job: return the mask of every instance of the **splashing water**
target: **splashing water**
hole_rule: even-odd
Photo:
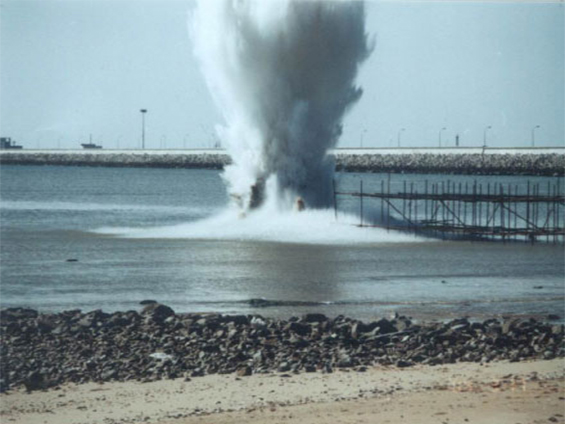
[[[339,223],[330,207],[333,201],[332,182],[334,162],[327,154],[328,150],[335,147],[342,132],[342,121],[346,113],[362,95],[362,90],[354,84],[358,68],[373,50],[365,31],[365,7],[362,1],[330,0],[197,0],[190,24],[195,53],[211,93],[225,120],[225,125],[218,128],[218,133],[232,159],[233,165],[227,167],[223,175],[230,195],[237,207],[215,214],[203,219],[174,226],[150,228],[102,228],[96,232],[131,238],[185,238],[199,240],[215,240],[260,241],[307,244],[351,244],[410,242],[420,240],[411,235],[387,232],[381,229],[370,231],[356,227],[360,219],[352,214],[340,214]]]
[[[261,208],[252,212],[248,219],[240,219],[229,210],[195,221],[182,224],[163,227],[143,228],[106,227],[97,229],[95,233],[133,239],[180,239],[236,241],[240,242],[253,241],[288,243],[316,245],[364,245],[398,243],[415,243],[427,240],[407,233],[388,232],[377,228],[369,231],[356,225],[359,221],[355,215],[340,214],[339,222],[335,220],[333,210],[310,209],[300,213],[293,211],[280,211],[272,204],[267,203]]]
[[[358,68],[371,52],[365,31],[365,10],[363,2],[339,0],[329,1],[271,0],[198,0],[191,21],[191,32],[194,44],[194,51],[213,97],[224,117],[225,126],[218,128],[218,132],[234,163],[226,169],[224,175],[231,197],[244,210],[260,206],[266,197],[276,202],[281,210],[289,210],[299,196],[309,207],[322,208],[331,205],[331,181],[334,165],[326,152],[335,146],[342,131],[342,119],[350,107],[361,97],[362,90],[354,85]]]

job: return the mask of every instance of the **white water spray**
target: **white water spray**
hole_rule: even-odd
[[[371,52],[365,29],[365,9],[362,1],[272,0],[198,0],[191,22],[194,51],[213,97],[225,120],[225,126],[218,128],[219,135],[234,162],[224,173],[230,194],[243,209],[258,206],[265,196],[287,210],[300,195],[309,207],[328,207],[331,202],[331,181],[334,165],[327,155],[327,150],[335,147],[342,130],[342,119],[350,107],[361,97],[362,90],[354,84],[358,68]]]

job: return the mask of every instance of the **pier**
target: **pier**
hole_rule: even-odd
[[[391,189],[390,174],[388,180],[382,180],[376,192],[367,191],[360,179],[359,191],[338,191],[334,185],[334,203],[335,215],[337,220],[341,197],[359,198],[359,227],[372,227],[426,234],[444,238],[456,236],[469,239],[481,239],[534,242],[543,240],[554,243],[564,243],[565,235],[565,199],[562,182],[559,177],[545,184],[528,182],[524,184],[480,183],[456,183],[451,181],[431,182],[425,180],[419,184],[403,182],[401,191]],[[367,211],[368,206],[377,211],[368,216]]]

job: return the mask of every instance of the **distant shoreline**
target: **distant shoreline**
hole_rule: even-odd
[[[510,175],[561,176],[565,175],[565,149],[554,148],[524,149],[484,149],[479,148],[407,149],[340,149],[333,152],[337,171],[350,172],[391,173],[446,174],[477,175]],[[0,151],[0,165],[48,165],[71,166],[120,167],[189,168],[198,169],[222,169],[231,163],[231,159],[225,150],[164,150],[158,151],[126,150],[74,150]]]

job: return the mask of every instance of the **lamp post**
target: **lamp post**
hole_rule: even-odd
[[[538,128],[540,128],[540,125],[536,125],[536,126],[532,128],[531,135],[531,146],[534,147],[535,145],[535,130]]]
[[[360,140],[360,147],[363,148],[363,140],[364,136],[367,131],[368,130],[364,129],[361,131]]]
[[[440,129],[438,137],[439,142],[439,146],[441,149],[442,145],[442,132],[448,128],[444,127]]]
[[[404,130],[405,132],[405,128],[401,128],[398,132],[397,139],[397,147],[400,147],[401,143],[401,134]]]
[[[484,137],[483,142],[484,140],[483,147],[485,147],[487,146],[487,130],[492,128],[491,126],[487,126],[486,128],[485,126],[484,133]]]
[[[147,113],[147,109],[140,109],[140,111],[142,115],[142,149],[145,149],[145,114]]]

